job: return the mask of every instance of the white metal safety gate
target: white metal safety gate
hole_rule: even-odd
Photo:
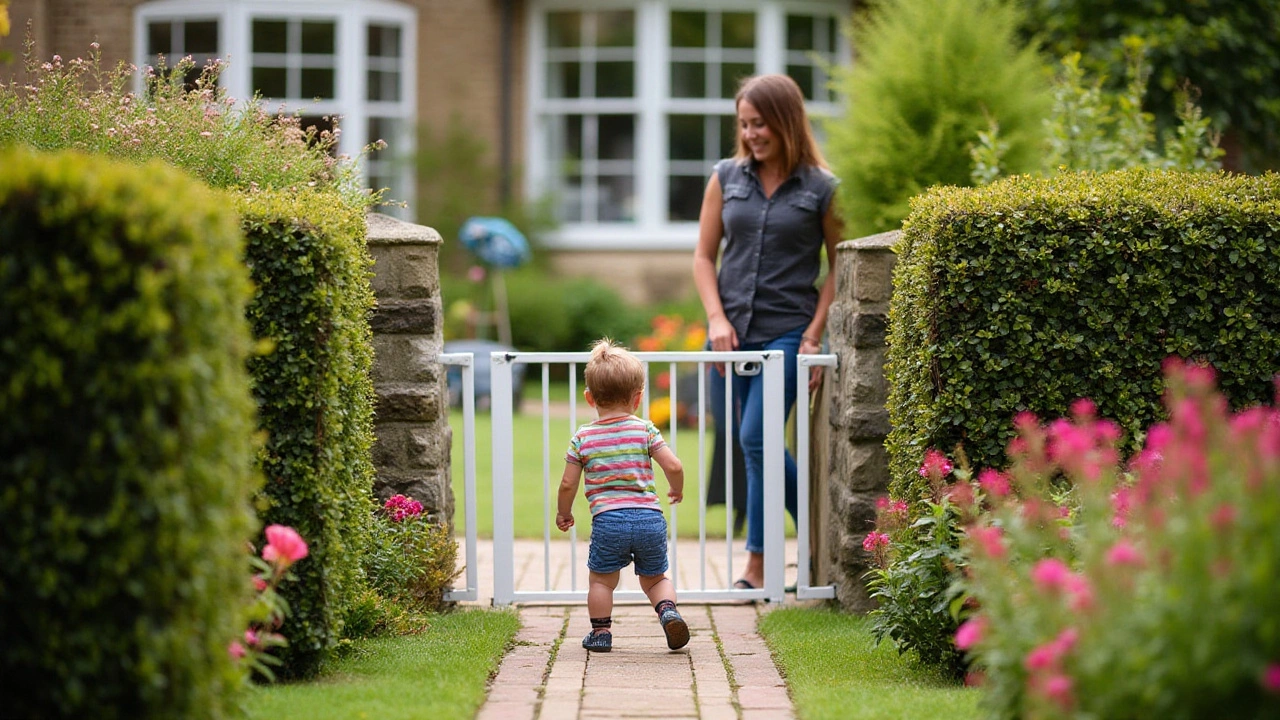
[[[679,453],[677,423],[678,392],[677,369],[679,365],[697,365],[697,466],[686,462],[684,503],[668,508],[670,573],[682,603],[746,600],[783,601],[786,590],[784,467],[785,437],[783,352],[635,352],[644,365],[666,365],[672,379],[666,392],[672,409],[670,427],[660,428],[672,448]],[[559,471],[552,472],[576,427],[591,417],[578,418],[578,368],[589,360],[589,353],[509,353],[493,353],[490,358],[493,510],[493,604],[500,605],[524,602],[585,602],[586,553],[574,526],[564,540],[551,536]],[[707,496],[706,399],[707,367],[720,362],[742,374],[763,373],[764,473],[764,585],[757,589],[733,589],[734,542],[733,506],[732,423],[725,430],[725,565],[721,586],[708,585]],[[539,590],[516,589],[515,524],[516,473],[535,473],[537,468],[515,466],[513,369],[519,364],[541,369],[542,467],[542,502],[544,569],[543,587]],[[467,589],[450,592],[448,600],[476,600],[475,451],[473,365],[470,354],[441,355],[441,363],[462,366],[463,390]],[[796,594],[799,599],[834,598],[833,586],[812,586],[809,551],[809,412],[796,412],[798,489]],[[680,582],[679,561],[690,556],[677,532],[678,514],[695,503],[699,520],[694,587]],[[549,392],[549,368],[554,364],[568,365],[569,396],[567,424],[552,434]],[[812,367],[835,367],[835,355],[799,355],[796,383],[797,408],[809,408],[808,382]],[[553,543],[569,543],[568,578],[553,578],[550,570]],[[732,376],[724,374],[725,417],[731,417],[734,400]],[[644,600],[643,592],[621,589],[614,594],[617,602]],[[650,389],[646,388],[641,414],[648,416]],[[589,517],[578,521],[588,527]]]

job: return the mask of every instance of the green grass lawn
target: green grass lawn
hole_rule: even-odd
[[[547,429],[549,458],[544,461],[540,388],[530,387],[525,400],[525,412],[513,416],[515,517],[514,532],[516,537],[541,538],[544,534],[544,513],[548,512],[553,539],[561,534],[554,527],[557,488],[564,468],[563,458],[573,431],[567,418],[552,418]],[[676,439],[676,450],[684,465],[686,482],[684,501],[677,512],[679,536],[683,538],[698,538],[699,477],[706,475],[705,466],[710,464],[714,434],[709,429],[705,439],[705,465],[699,462],[698,431],[681,429]],[[476,413],[477,529],[480,537],[492,537],[491,416],[487,413]],[[451,411],[450,422],[453,429],[451,471],[456,504],[455,522],[460,532],[464,527],[463,426],[461,410]],[[707,507],[707,538],[724,538],[726,514],[724,505]],[[585,538],[590,513],[580,488],[574,509],[580,535]],[[668,487],[660,469],[655,468],[660,499],[665,509]],[[576,419],[579,426],[595,416],[580,412]],[[794,526],[789,517],[786,523],[788,537],[794,536]],[[549,492],[544,492],[544,470],[548,466],[547,481]],[[670,433],[663,427],[664,438]],[[567,397],[567,389],[560,397]]]
[[[415,636],[360,641],[354,654],[336,662],[331,670],[315,681],[251,687],[245,705],[251,718],[275,720],[361,719],[392,720],[459,718],[473,718],[484,699],[487,679],[496,668],[520,623],[512,611],[468,610],[438,615],[427,631]]]
[[[761,619],[760,630],[786,677],[799,718],[806,720],[897,720],[901,718],[934,718],[958,720],[981,717],[978,708],[981,690],[961,687],[912,661],[911,656],[900,656],[890,640],[876,646],[865,618],[828,609],[784,608],[770,612]]]

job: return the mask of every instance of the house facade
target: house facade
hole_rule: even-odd
[[[686,292],[701,193],[714,161],[732,152],[734,127],[733,93],[739,77],[783,71],[799,81],[814,117],[833,116],[839,109],[827,82],[827,65],[847,62],[850,52],[840,26],[849,19],[853,0],[12,0],[13,34],[3,42],[17,54],[29,19],[39,55],[83,56],[96,40],[106,63],[156,64],[159,57],[228,60],[222,82],[234,98],[260,95],[268,108],[301,113],[305,122],[325,129],[341,116],[340,152],[356,155],[373,140],[387,140],[387,150],[369,156],[364,170],[367,182],[411,203],[403,215],[426,225],[433,221],[413,212],[415,178],[411,161],[417,128],[442,128],[456,116],[490,152],[499,176],[498,187],[476,189],[505,197],[548,198],[559,225],[543,242],[568,272],[608,262],[615,285],[634,301]]]

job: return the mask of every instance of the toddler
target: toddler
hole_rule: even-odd
[[[651,459],[663,469],[669,484],[668,498],[672,504],[681,502],[684,479],[682,464],[652,423],[634,415],[642,399],[645,382],[644,365],[623,347],[606,338],[595,343],[585,370],[585,401],[598,412],[596,420],[579,428],[570,442],[558,495],[557,528],[566,532],[575,523],[571,508],[580,480],[585,472],[585,491],[592,517],[588,563],[589,574],[588,607],[592,630],[581,643],[588,651],[607,652],[612,648],[611,611],[621,569],[634,562],[641,586],[658,614],[669,649],[683,648],[689,641],[689,628],[676,609],[674,585],[667,578],[667,525],[657,496]]]

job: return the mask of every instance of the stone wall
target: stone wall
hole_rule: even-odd
[[[451,432],[448,421],[448,401],[444,368],[436,360],[443,347],[442,306],[438,273],[438,253],[442,239],[434,229],[375,214],[368,217],[368,247],[375,261],[373,283],[378,305],[371,318],[375,355],[373,378],[377,399],[373,456],[376,470],[375,493],[381,500],[400,492],[422,502],[426,513],[451,524],[454,502],[450,481],[450,454]]]
[[[864,537],[874,528],[877,498],[887,493],[888,477],[887,456],[884,444],[889,428],[886,404],[889,393],[884,371],[886,356],[886,334],[893,269],[897,259],[892,249],[901,232],[895,231],[838,244],[836,262],[836,291],[828,323],[831,351],[839,356],[838,377],[832,391],[830,419],[830,472],[828,489],[832,514],[828,539],[833,578],[840,604],[848,610],[865,611],[874,607],[862,577],[870,568],[868,554],[861,548]]]

